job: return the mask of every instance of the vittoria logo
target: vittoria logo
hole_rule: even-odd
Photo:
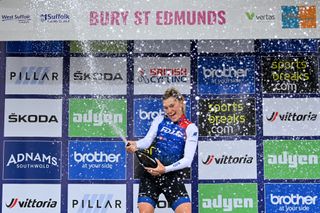
[[[271,115],[266,117],[267,120],[271,122],[273,122],[277,120],[284,121],[316,121],[318,115],[311,112],[310,112],[306,114],[300,114],[296,113],[288,112],[281,114],[278,112],[273,112]]]
[[[5,203],[6,207],[11,209],[16,207],[19,208],[55,208],[57,205],[57,201],[52,200],[51,198],[47,200],[43,201],[44,200],[40,200],[28,198],[24,200],[19,200],[19,198],[12,198],[10,202],[11,203],[6,204]]]
[[[206,165],[210,165],[211,163],[222,164],[251,164],[253,161],[253,157],[251,157],[246,154],[245,156],[236,157],[231,155],[223,155],[220,157],[215,157],[215,155],[208,155],[206,159],[201,161],[203,162],[202,163]]]

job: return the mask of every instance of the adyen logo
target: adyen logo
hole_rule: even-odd
[[[220,164],[249,164],[253,163],[253,157],[249,156],[247,154],[244,156],[239,156],[227,155],[223,155],[219,157],[217,157],[214,155],[208,155],[206,159],[201,161],[203,162],[202,163],[206,165],[210,165],[211,163]]]
[[[126,131],[127,125],[126,126],[127,119],[126,100],[116,99],[101,100],[89,99],[70,99],[69,104],[69,135],[72,136],[95,137],[117,137],[126,135]]]
[[[319,159],[320,147],[320,141],[316,140],[297,140],[293,141],[286,140],[282,141],[264,141],[264,164],[265,178],[270,179],[318,179],[320,176],[319,172],[313,172],[320,169]]]
[[[21,200],[18,198],[12,198],[10,202],[5,204],[7,208],[11,209],[14,208],[28,209],[33,208],[37,209],[44,208],[56,208],[57,204],[57,201],[54,200],[50,198],[51,199],[45,200],[41,200],[29,198]]]
[[[85,142],[71,141],[69,144],[69,179],[91,179],[95,180],[102,179],[125,179],[125,146],[123,142]]]
[[[232,212],[251,213],[258,212],[257,203],[257,188],[256,184],[199,184],[199,207],[200,212]]]
[[[282,28],[316,28],[317,23],[316,6],[314,5],[304,6],[300,5],[302,6],[281,6],[282,18]]]
[[[279,121],[286,122],[304,121],[316,121],[318,115],[311,112],[310,112],[306,114],[302,114],[294,112],[295,113],[289,112],[282,113],[276,112],[272,112],[272,114],[271,115],[266,117],[267,120],[271,122]]]
[[[300,212],[312,213],[319,212],[320,208],[319,201],[319,194],[320,184],[311,184],[266,184],[265,187],[266,199],[265,203],[266,207],[266,213],[276,213],[285,212],[302,213]]]

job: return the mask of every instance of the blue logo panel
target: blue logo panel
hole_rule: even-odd
[[[61,142],[53,141],[5,141],[4,146],[4,154],[3,152],[4,160],[4,179],[12,179],[21,180],[25,179],[32,180],[60,180],[61,156]]]
[[[62,53],[64,49],[64,43],[61,41],[9,41],[11,42],[7,42],[7,52],[10,53],[58,53]]]
[[[296,6],[283,6],[281,7],[282,13],[282,27],[285,28],[299,28],[299,21],[300,23],[299,14],[299,8]]]
[[[261,40],[261,51],[264,52],[317,52],[317,49],[318,41],[314,39],[300,39],[292,40],[294,39],[286,40],[285,39],[279,40],[275,40],[271,39],[273,40]]]
[[[69,179],[86,180],[110,180],[125,179],[125,171],[126,160],[125,145],[122,141],[112,142],[92,142],[70,141],[69,144]]]
[[[215,95],[224,94],[255,94],[255,62],[254,57],[202,57],[198,59],[198,90],[200,94],[217,94]]]
[[[144,137],[147,133],[149,129],[154,118],[160,114],[164,114],[163,106],[161,98],[157,99],[156,98],[150,99],[145,98],[143,99],[138,99],[134,100],[134,135],[136,137]],[[186,114],[187,118],[190,118],[191,111],[190,108],[190,99],[186,97],[185,96],[186,104]]]
[[[315,184],[312,183],[308,184],[265,184],[265,195],[266,193],[265,205],[266,213],[282,213],[286,212],[295,213],[300,213],[302,212],[307,213],[311,213],[320,212],[320,184]]]

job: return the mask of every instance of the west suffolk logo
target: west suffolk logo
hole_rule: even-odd
[[[282,28],[316,28],[317,22],[316,11],[316,7],[315,5],[312,5],[308,6],[283,6],[281,7],[282,17]]]
[[[291,112],[280,113],[278,112],[272,112],[272,114],[271,115],[266,117],[267,120],[271,122],[275,122],[276,120],[285,122],[306,121],[316,121],[318,115],[311,112],[305,114],[301,114],[294,112],[295,113]]]
[[[18,14],[13,14],[15,15],[1,15],[1,18],[2,22],[10,22],[10,23],[14,22],[18,23],[23,24],[29,23],[31,21],[31,17],[30,15],[22,14],[16,15]]]

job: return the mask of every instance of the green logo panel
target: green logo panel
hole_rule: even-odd
[[[126,100],[122,99],[69,99],[69,136],[74,137],[127,137],[127,104]]]
[[[320,154],[320,140],[269,140],[264,142],[264,169],[265,179],[320,179],[319,153]]]
[[[222,213],[226,212],[239,213],[258,213],[257,196],[257,184],[235,184],[199,184],[199,213]]]
[[[84,42],[78,41],[71,41],[70,44],[70,52],[73,53],[126,53],[127,51],[127,45],[126,41],[82,41]]]

